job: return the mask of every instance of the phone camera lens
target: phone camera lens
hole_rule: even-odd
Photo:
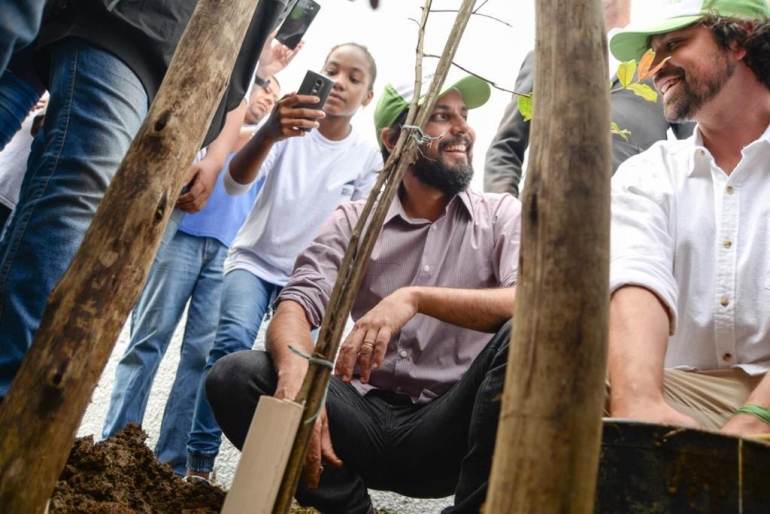
[[[317,79],[316,84],[315,82],[316,86],[320,87],[323,83],[324,82],[320,79]]]

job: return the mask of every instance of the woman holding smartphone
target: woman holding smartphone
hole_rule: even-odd
[[[314,109],[321,99],[314,95],[289,94],[278,102],[267,120],[232,160],[224,182],[227,192],[232,195],[244,194],[262,176],[266,180],[253,208],[231,246],[224,268],[225,274],[216,339],[203,375],[224,355],[252,348],[263,318],[275,296],[288,281],[297,255],[310,243],[324,222],[340,203],[367,197],[383,164],[378,146],[353,128],[350,121],[359,108],[371,103],[377,66],[367,48],[354,42],[333,47],[327,57],[320,73],[334,82],[324,106]],[[213,417],[201,382],[198,389],[194,419],[188,443],[188,477],[208,478],[219,450],[221,432]]]

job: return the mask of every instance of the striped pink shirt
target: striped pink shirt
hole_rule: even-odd
[[[397,197],[387,213],[382,231],[376,243],[359,292],[352,306],[352,319],[357,320],[393,291],[406,286],[438,286],[465,289],[499,288],[515,285],[519,258],[521,203],[509,194],[481,194],[467,190],[450,201],[443,216],[434,222],[423,219],[409,219]],[[391,338],[382,367],[371,371],[370,384],[362,384],[354,379],[353,384],[363,395],[372,387],[407,394],[417,403],[427,403],[443,394],[458,381],[491,338],[489,334],[458,327],[427,316],[418,314]],[[348,242],[365,202],[359,201],[340,205],[308,248],[299,255],[290,280],[279,296],[279,301],[294,300],[303,306],[313,326],[320,326]]]

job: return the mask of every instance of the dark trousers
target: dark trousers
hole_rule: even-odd
[[[509,322],[491,340],[460,381],[445,394],[427,405],[414,405],[408,397],[387,391],[375,390],[363,397],[350,385],[333,376],[330,382],[326,405],[333,447],[344,463],[341,468],[325,467],[318,490],[309,491],[300,485],[296,497],[301,504],[312,506],[326,513],[362,514],[369,512],[371,502],[366,488],[391,491],[407,496],[428,498],[455,495],[455,505],[444,512],[477,514],[485,498],[499,414],[511,328]],[[223,357],[210,371],[206,384],[206,393],[218,424],[237,448],[242,448],[259,396],[274,394],[277,377],[269,355],[259,351],[245,351]]]

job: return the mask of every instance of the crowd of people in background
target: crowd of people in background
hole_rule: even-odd
[[[475,143],[473,113],[489,100],[490,84],[455,68],[446,80],[427,123],[419,132],[405,124],[414,82],[377,85],[377,63],[364,42],[342,42],[330,49],[318,71],[334,83],[324,107],[312,108],[315,96],[295,93],[279,76],[305,44],[292,49],[273,39],[278,23],[295,2],[262,0],[254,13],[229,83],[179,197],[142,292],[130,315],[130,342],[118,364],[102,437],[109,438],[129,423],[143,420],[155,375],[179,323],[187,311],[179,364],[164,412],[155,454],[189,482],[210,480],[223,433],[241,449],[260,396],[295,399],[308,367],[308,361],[351,235],[378,176],[403,130],[419,140],[418,159],[411,164],[389,209],[352,308],[353,329],[342,344],[324,406],[316,421],[297,500],[325,512],[374,513],[369,487],[417,497],[455,496],[446,513],[478,513],[486,495],[514,313],[520,251],[521,191],[530,124],[519,111],[515,94],[486,153],[483,193],[471,189]],[[653,49],[660,68],[647,82],[660,93],[653,103],[627,89],[611,95],[611,117],[629,136],[612,135],[612,204],[607,415],[748,436],[770,432],[770,118],[770,7],[766,0],[671,0],[647,22],[631,23],[631,0],[603,0],[610,63],[606,76],[617,87],[617,65]],[[106,0],[19,3],[0,28],[0,408],[40,324],[48,295],[69,266],[110,182],[157,93],[196,1],[130,3]],[[351,119],[371,102],[378,139],[373,143]],[[519,94],[533,91],[534,52],[525,58],[514,89]],[[252,350],[264,319],[271,316],[264,350]]]

